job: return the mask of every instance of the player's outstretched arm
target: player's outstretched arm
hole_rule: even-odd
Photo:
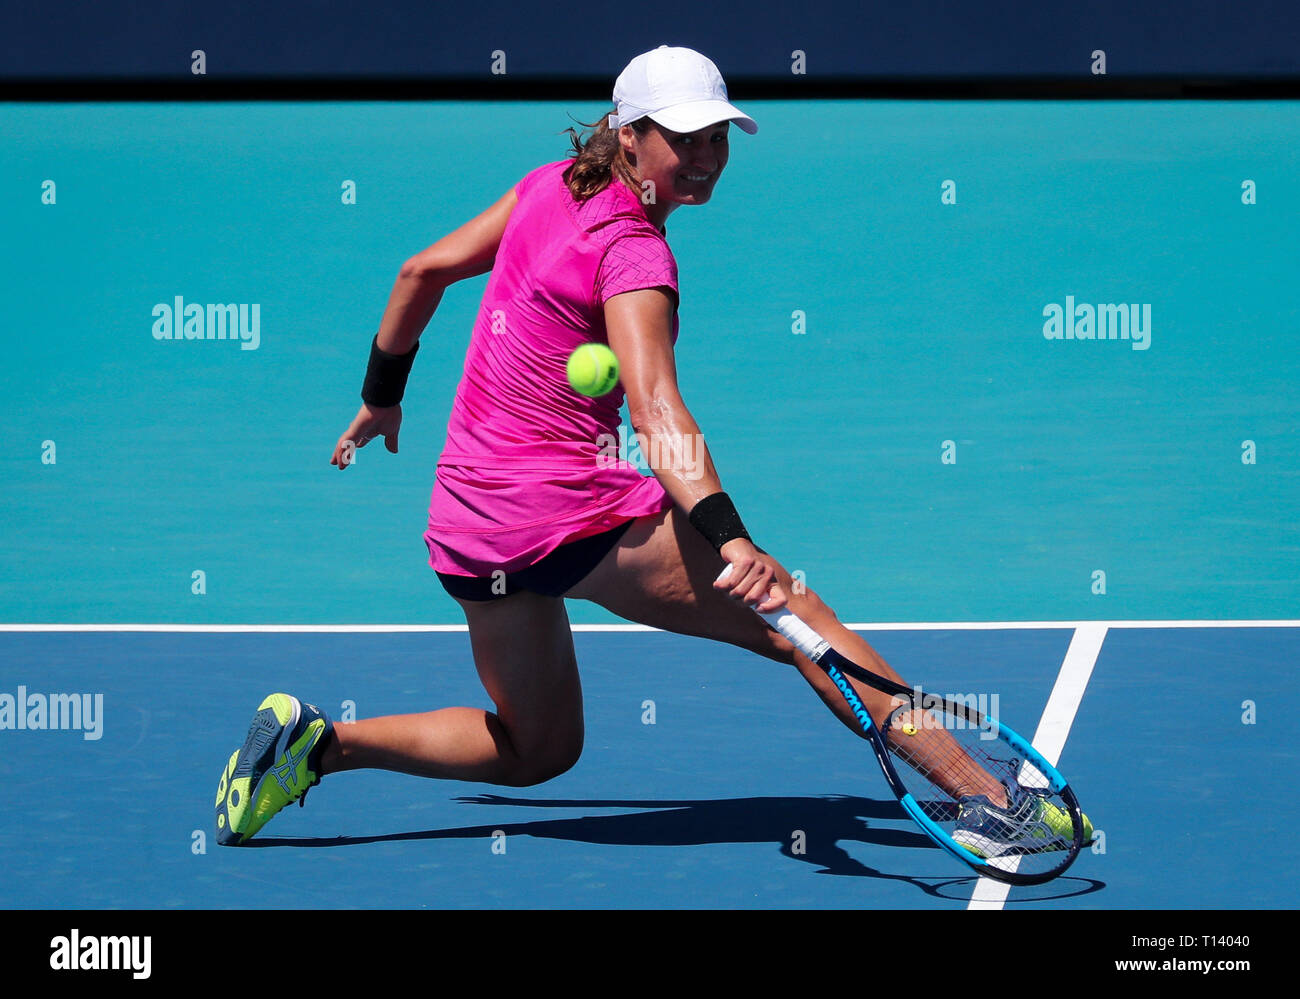
[[[447,286],[492,269],[503,234],[517,200],[513,187],[488,209],[403,263],[397,275],[374,342],[368,384],[377,364],[397,372],[403,387],[420,337],[440,304]],[[365,447],[370,441],[382,437],[387,451],[397,454],[401,417],[399,390],[390,400],[377,396],[366,398],[348,427],[337,440],[330,462],[341,470],[352,463],[356,449]]]

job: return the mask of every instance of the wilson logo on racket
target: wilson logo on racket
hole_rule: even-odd
[[[848,702],[852,711],[864,727],[870,727],[873,723],[870,716],[843,674],[832,665],[827,664],[826,671]]]

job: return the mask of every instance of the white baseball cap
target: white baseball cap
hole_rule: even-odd
[[[696,131],[723,120],[733,120],[747,134],[757,133],[757,124],[729,102],[725,83],[715,64],[697,51],[687,48],[662,45],[634,58],[617,78],[612,95],[618,112],[609,116],[609,126],[614,129],[648,116],[671,131],[687,133]]]

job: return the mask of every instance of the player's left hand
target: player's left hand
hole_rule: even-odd
[[[357,415],[336,444],[331,462],[341,470],[351,463],[354,449],[363,447],[376,438],[382,436],[387,450],[394,454],[398,453],[398,436],[402,417],[400,404],[392,407],[373,407],[363,403]]]

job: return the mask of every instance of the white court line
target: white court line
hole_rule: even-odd
[[[0,623],[0,632],[65,633],[90,632],[197,633],[451,633],[468,631],[466,624],[364,624],[344,625],[136,623],[132,624],[77,623],[73,624]],[[1300,628],[1300,619],[1279,620],[1202,620],[979,622],[877,623],[852,623],[844,626],[855,631],[1013,630],[1059,630],[1144,628],[1153,629],[1206,628]],[[655,632],[661,629],[635,624],[611,623],[607,624],[572,624],[573,632]]]
[[[1031,743],[1054,767],[1058,763],[1078,708],[1086,689],[1107,632],[1107,626],[1096,623],[1077,627]],[[1011,885],[981,876],[975,887],[967,910],[1004,908]]]

